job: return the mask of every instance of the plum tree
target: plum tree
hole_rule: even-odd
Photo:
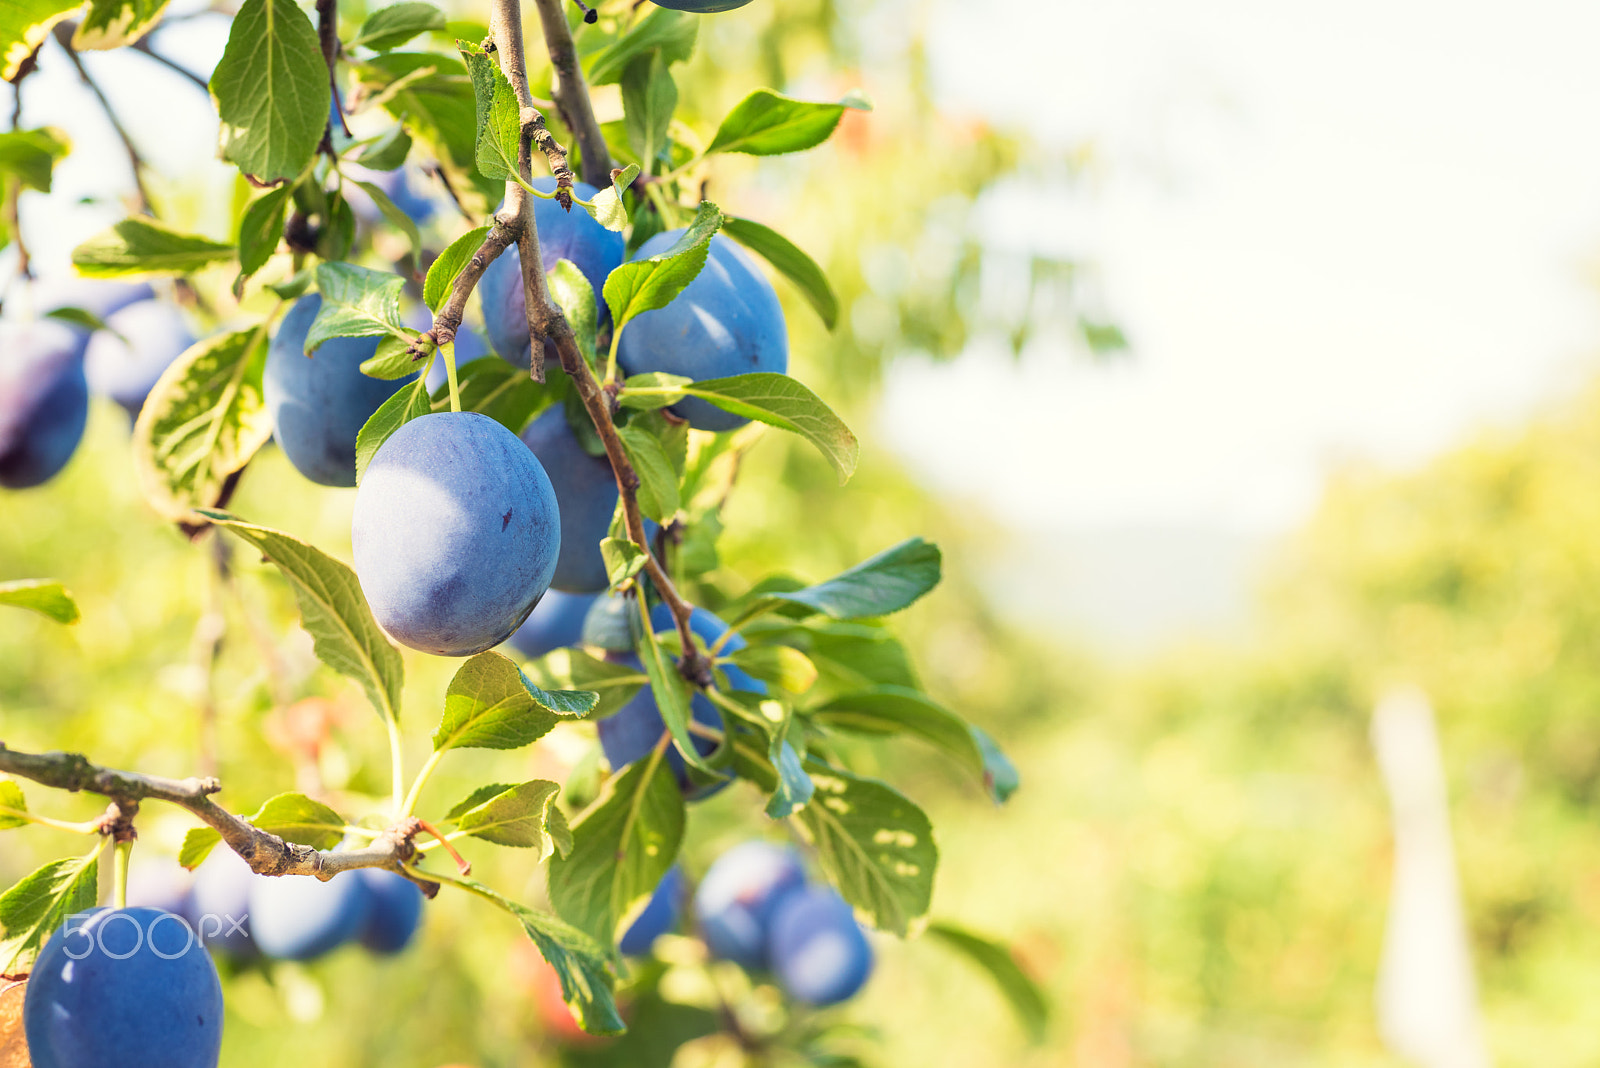
[[[673,865],[666,873],[652,894],[643,910],[625,932],[619,941],[618,948],[624,955],[641,956],[649,953],[657,938],[673,930],[678,923],[687,886],[681,866]]]
[[[325,342],[309,357],[304,350],[309,331],[323,301],[320,294],[302,296],[286,316],[271,344],[264,373],[264,398],[272,420],[275,437],[287,457],[301,474],[320,485],[343,487],[356,486],[355,449],[357,436],[365,422],[410,378],[390,381],[369,377],[360,371],[361,363],[376,354],[377,338],[338,338]]]
[[[561,258],[574,263],[599,295],[610,272],[620,265],[624,256],[623,235],[608,230],[579,208],[568,212],[553,200],[535,199],[534,209],[543,263],[548,273]],[[495,351],[518,367],[529,367],[531,355],[529,328],[518,253],[512,248],[489,265],[478,286],[486,332]],[[599,192],[592,186],[579,181],[573,188],[576,195],[591,201]],[[556,189],[556,178],[535,178],[533,187],[546,195]],[[552,350],[547,358],[559,367],[559,360]]]
[[[424,898],[420,888],[413,882],[395,873],[373,869],[361,869],[352,874],[364,884],[368,902],[367,916],[358,936],[361,944],[373,952],[383,955],[397,955],[409,945],[421,922]]]
[[[804,889],[806,877],[799,857],[793,849],[754,839],[731,848],[718,857],[699,884],[694,899],[695,918],[707,947],[715,957],[733,961],[751,970],[767,967],[769,938],[774,911],[783,898]]]
[[[786,373],[788,364],[788,337],[785,319],[773,286],[745,251],[721,234],[712,236],[704,269],[665,307],[641,313],[624,328],[617,349],[618,365],[631,375],[657,371],[701,381],[755,372]],[[670,409],[700,430],[725,431],[744,425],[749,420],[696,397],[687,397]],[[684,233],[673,229],[646,240],[631,258],[637,262],[668,251]]]
[[[165,370],[195,339],[180,310],[166,301],[144,300],[123,307],[106,318],[107,330],[97,331],[89,340],[85,358],[85,369],[88,385],[92,393],[112,399],[127,411],[131,419],[136,419],[147,395]]]
[[[261,954],[273,959],[309,962],[360,936],[369,919],[372,902],[368,884],[356,873],[342,873],[325,881],[305,878],[259,878],[252,883],[249,896],[251,934]]]
[[[585,620],[598,595],[565,593],[552,587],[508,641],[523,656],[530,659],[541,657],[556,649],[576,645],[583,640]],[[563,520],[567,512],[563,507]],[[563,545],[567,540],[563,532]]]
[[[24,1022],[33,1068],[99,1068],[113,1064],[130,1068],[215,1068],[219,1061],[223,1021],[222,989],[216,967],[183,919],[153,908],[99,909],[70,917],[49,939],[34,966],[24,1001]]]
[[[592,593],[606,589],[608,582],[607,570],[599,546],[610,525],[617,504],[618,491],[611,465],[604,456],[593,456],[584,450],[559,404],[544,411],[522,431],[521,437],[548,475],[560,506],[562,547],[551,586],[567,593]]]
[[[40,485],[55,476],[71,458],[82,437],[88,415],[88,391],[83,362],[86,335],[55,320],[40,320],[24,323],[0,321],[0,425],[0,486],[16,490]]]
[[[829,1006],[844,1001],[859,991],[871,974],[874,960],[872,949],[849,904],[832,887],[812,885],[780,897],[770,914],[767,959],[782,988],[792,997],[814,1006]]]
[[[533,454],[502,424],[474,412],[445,412],[423,416],[400,427],[375,454],[358,489],[352,521],[352,544],[356,572],[375,619],[396,639],[413,648],[443,656],[469,656],[503,642],[522,624],[549,586],[560,548],[560,511],[548,477]]]

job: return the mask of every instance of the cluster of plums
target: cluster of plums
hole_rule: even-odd
[[[91,392],[114,400],[136,418],[151,388],[169,364],[195,341],[183,315],[172,303],[158,299],[147,284],[74,282],[40,283],[33,287],[32,302],[40,315],[30,320],[0,317],[0,487],[19,489],[40,485],[56,475],[70,459],[84,434]],[[77,308],[104,322],[108,329],[91,331],[86,325],[42,314],[62,308]]]

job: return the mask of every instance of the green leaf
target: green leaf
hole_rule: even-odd
[[[602,85],[618,81],[634,58],[652,49],[658,49],[667,63],[685,62],[694,50],[699,21],[687,13],[655,6],[630,31],[588,61],[588,79],[591,85]]]
[[[614,173],[610,185],[600,190],[588,204],[582,206],[599,223],[608,230],[620,233],[628,226],[628,215],[622,198],[626,189],[637,178],[640,171],[638,165],[630,163],[618,173]]]
[[[317,285],[323,300],[304,343],[306,353],[310,354],[325,341],[338,337],[362,337],[389,334],[400,336],[404,329],[400,319],[399,302],[405,280],[394,273],[377,271],[349,263],[325,263],[316,268]]]
[[[424,376],[420,375],[415,381],[389,397],[373,414],[358,432],[355,450],[357,481],[362,478],[367,467],[383,443],[405,423],[430,413],[431,409]]]
[[[478,359],[458,370],[458,391],[463,411],[471,411],[486,415],[501,423],[514,433],[520,433],[532,416],[554,400],[548,388],[542,387],[531,378],[526,368],[519,368],[498,357],[491,356]],[[448,401],[448,387],[442,385],[438,392]]]
[[[419,2],[401,2],[370,13],[355,38],[349,43],[349,47],[362,46],[381,52],[397,48],[421,33],[446,30],[446,19],[443,12],[431,4]]]
[[[778,271],[796,285],[830,331],[836,327],[839,312],[838,299],[822,270],[812,258],[776,231],[752,220],[724,215],[723,232],[762,256]]]
[[[625,263],[612,271],[604,284],[603,296],[611,311],[616,330],[621,330],[635,315],[667,305],[696,277],[705,264],[710,240],[720,226],[722,215],[714,203],[701,202],[695,219],[675,244],[664,252],[646,259]]]
[[[444,822],[453,822],[465,813],[481,805],[492,798],[516,788],[516,784],[502,783],[490,783],[478,787],[464,799],[451,808],[444,818]]]
[[[653,410],[668,406],[683,398],[685,388],[693,385],[693,379],[661,372],[649,372],[630,376],[623,381],[624,389],[619,396],[619,403],[621,407],[639,410]]]
[[[0,605],[8,605],[33,610],[61,624],[74,624],[80,620],[79,609],[72,597],[61,583],[53,580],[33,579],[0,583]]]
[[[987,735],[916,690],[895,686],[886,686],[869,691],[842,696],[809,711],[814,722],[837,729],[870,734],[909,733],[925,740],[955,760],[985,788],[997,802],[1005,802],[1019,785],[1016,769]]]
[[[18,179],[22,187],[49,193],[52,187],[52,177],[54,164],[66,156],[71,150],[71,143],[64,131],[54,127],[44,127],[30,130],[13,131],[0,134],[0,177],[13,176]]]
[[[588,362],[594,363],[596,358],[595,348],[598,325],[598,312],[594,290],[580,269],[570,260],[560,259],[547,271],[551,294],[572,328],[580,351]]]
[[[54,24],[82,6],[82,0],[7,0],[6,4],[0,4],[0,77],[9,82],[15,78],[21,66],[43,42]]]
[[[147,34],[159,22],[168,0],[89,0],[88,9],[72,38],[72,47],[77,50],[109,50],[134,43]]]
[[[298,176],[311,161],[328,123],[332,89],[315,28],[293,0],[245,0],[232,22],[228,42],[210,80],[210,90],[222,123],[220,150],[223,158],[263,185]]]
[[[1049,1023],[1050,1004],[1043,990],[1017,963],[1009,949],[1003,944],[980,936],[949,923],[940,921],[929,924],[925,934],[958,953],[989,976],[1010,1005],[1030,1040],[1036,1043],[1043,1040]]]
[[[654,172],[654,165],[666,146],[669,128],[678,100],[677,87],[670,73],[668,62],[658,49],[634,58],[627,67],[621,80],[621,87],[628,141],[644,165]]]
[[[189,274],[212,264],[234,259],[234,246],[196,235],[180,233],[144,215],[125,219],[79,245],[72,252],[71,259],[79,274],[91,278],[112,278],[153,274]]]
[[[928,818],[916,805],[884,783],[855,776],[812,759],[804,763],[815,786],[815,795],[797,817],[829,877],[843,895],[879,929],[904,936],[929,909],[938,854]]]
[[[205,861],[213,850],[221,841],[220,833],[209,827],[190,828],[186,834],[179,852],[178,861],[180,865],[191,871]]]
[[[479,173],[475,165],[476,128],[474,91],[464,65],[456,58],[432,53],[392,52],[353,65],[361,84],[371,95],[369,99],[406,124],[408,130],[441,163],[452,184],[472,212],[484,212],[501,199],[504,185]]]
[[[421,360],[411,355],[410,346],[416,335],[408,330],[405,336],[386,335],[380,340],[374,354],[360,364],[359,369],[362,374],[382,380],[394,380],[404,378],[419,371],[426,356]],[[430,356],[433,350],[430,345],[427,350]]]
[[[607,536],[600,543],[600,549],[608,580],[608,588],[614,591],[618,589],[643,570],[647,563],[646,554],[628,538]]]
[[[109,329],[102,319],[81,307],[66,306],[51,309],[44,313],[45,317],[55,319],[90,332],[100,330]]]
[[[803,652],[785,645],[749,645],[731,654],[732,662],[754,677],[773,684],[793,694],[803,694],[813,686],[818,676],[817,668]]]
[[[403,125],[397,124],[378,136],[364,141],[353,158],[363,166],[373,171],[392,171],[403,165],[409,155],[413,142]]]
[[[196,509],[214,504],[228,478],[241,469],[272,434],[272,421],[264,401],[263,378],[268,336],[264,324],[204,338],[186,350],[163,372],[144,403],[133,432],[133,466],[142,494],[161,516],[174,521],[187,521]]]
[[[83,856],[52,861],[25,876],[0,897],[0,975],[26,972],[46,940],[72,915],[94,907],[98,897],[97,876],[100,847]]]
[[[0,830],[12,829],[28,825],[30,821],[26,818],[17,814],[27,812],[25,796],[19,785],[8,779],[0,779]]]
[[[202,509],[200,514],[256,547],[287,579],[296,596],[305,630],[312,636],[316,655],[333,670],[361,684],[379,714],[391,722],[398,722],[404,666],[399,652],[374,621],[354,572],[348,566],[286,533],[244,522],[226,512]]]
[[[754,90],[727,114],[706,151],[707,155],[718,152],[735,152],[761,156],[783,154],[806,150],[826,141],[833,133],[846,109],[845,104],[808,102],[793,99],[769,89]]]
[[[261,269],[276,250],[281,240],[288,200],[292,190],[291,185],[285,184],[271,190],[250,204],[241,219],[238,235],[241,274],[248,276]]]
[[[781,718],[770,734],[768,757],[779,778],[764,809],[768,817],[774,819],[784,819],[794,814],[810,802],[815,792],[815,786],[804,767],[800,752],[792,740],[794,736],[792,709],[774,701],[763,701],[760,707],[770,721],[774,709]]]
[[[675,777],[662,752],[656,751],[607,780],[595,802],[574,822],[572,851],[550,864],[548,877],[551,902],[558,914],[603,945],[612,947],[642,909],[678,854],[685,825],[685,802]]]
[[[346,822],[338,813],[326,805],[299,793],[284,793],[269,799],[256,814],[247,819],[258,828],[288,841],[307,845],[320,850],[331,850],[343,839]]]
[[[289,301],[295,300],[309,290],[314,280],[314,269],[307,267],[300,270],[282,282],[265,284],[265,288],[269,290],[284,300]]]
[[[388,222],[400,230],[407,238],[413,256],[421,255],[422,243],[416,222],[404,211],[398,207],[381,187],[371,182],[357,181],[356,184],[368,194]]]
[[[470,261],[482,244],[490,228],[483,226],[472,230],[453,241],[429,267],[423,287],[423,300],[430,310],[437,313],[444,304],[457,277]]]
[[[572,850],[572,834],[556,801],[561,786],[554,782],[536,779],[508,789],[457,816],[458,830],[501,846],[537,849],[541,861],[558,851],[564,856]]]
[[[517,164],[520,133],[520,109],[513,90],[498,64],[475,43],[457,41],[458,47],[471,79],[475,102],[475,159],[479,171],[488,178],[517,180]]]
[[[610,991],[614,980],[607,963],[609,955],[587,935],[554,916],[536,911],[505,898],[487,887],[469,880],[453,880],[473,893],[497,905],[515,917],[560,979],[563,999],[580,1027],[593,1034],[616,1034],[625,1029]]]
[[[639,506],[646,515],[662,523],[669,522],[680,507],[677,476],[659,438],[641,429],[630,425],[617,428],[617,433],[632,464],[639,477],[638,500]]]
[[[559,649],[524,666],[524,673],[542,688],[588,691],[597,694],[598,702],[590,718],[597,720],[613,713],[629,701],[648,680],[646,676],[630,666],[596,658],[576,649]]]
[[[579,719],[595,709],[599,699],[595,693],[569,690],[544,691],[528,680],[509,658],[490,650],[473,656],[463,663],[449,685],[442,722],[432,738],[435,752],[451,748],[515,749],[530,744],[545,735],[564,719]]]
[[[795,591],[767,591],[750,598],[740,617],[749,618],[765,610],[782,605],[799,605],[837,620],[881,616],[905,609],[939,584],[942,573],[942,555],[937,546],[920,538],[910,538],[821,583]]]
[[[690,695],[673,659],[663,648],[646,616],[643,620],[636,648],[637,655],[645,667],[658,709],[665,724],[686,763],[709,774],[717,774],[706,762],[695,746],[688,725],[690,721]]]

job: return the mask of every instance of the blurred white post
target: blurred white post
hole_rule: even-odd
[[[1376,994],[1380,1034],[1396,1054],[1427,1068],[1488,1068],[1491,1062],[1482,1029],[1472,962],[1453,852],[1443,765],[1430,702],[1419,688],[1399,688],[1384,695],[1373,713],[1372,740],[1391,801],[1395,840],[1393,885]]]

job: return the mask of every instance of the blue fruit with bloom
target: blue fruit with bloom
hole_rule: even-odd
[[[686,880],[680,867],[674,864],[665,874],[653,893],[645,908],[629,927],[619,942],[619,949],[624,955],[637,956],[648,954],[657,938],[673,930],[678,924],[686,889]]]
[[[54,320],[42,319],[26,323],[0,322],[0,486],[16,490],[40,485],[56,475],[67,464],[82,438],[88,415],[88,393],[83,357],[88,335]]]
[[[582,640],[585,620],[598,595],[592,594],[570,594],[551,588],[509,640],[518,653],[529,659],[541,657],[554,650],[579,644]]]
[[[800,891],[805,886],[805,874],[800,858],[794,849],[755,839],[726,850],[710,867],[695,893],[695,916],[705,943],[714,957],[733,961],[748,969],[761,969],[768,965],[767,948],[773,913],[783,897]]]
[[[105,321],[109,329],[96,332],[89,342],[85,359],[87,381],[92,393],[111,398],[126,410],[131,418],[136,419],[150,391],[167,367],[196,340],[178,307],[163,301],[149,300],[132,304],[110,315]]]
[[[412,940],[421,922],[424,896],[417,884],[394,872],[368,868],[357,870],[354,874],[364,883],[369,901],[367,918],[358,935],[361,944],[375,953],[391,955],[401,952]]]
[[[309,961],[324,955],[359,936],[369,917],[371,899],[367,884],[353,872],[343,872],[324,882],[311,876],[284,876],[259,879],[250,891],[250,919],[252,935],[262,955],[278,960]]]
[[[604,456],[593,456],[583,449],[566,416],[563,405],[553,405],[531,422],[520,436],[549,475],[561,509],[562,549],[552,581],[553,588],[572,593],[593,593],[607,589],[609,579],[598,543],[607,536],[620,493],[610,463]]]
[[[712,13],[732,10],[748,4],[752,0],[655,0],[657,5],[675,10],[696,13]]]
[[[874,960],[872,949],[849,904],[830,886],[812,886],[781,898],[773,912],[767,954],[770,966],[783,989],[794,999],[816,1006],[829,1006],[844,1001],[859,991],[871,974]]]

